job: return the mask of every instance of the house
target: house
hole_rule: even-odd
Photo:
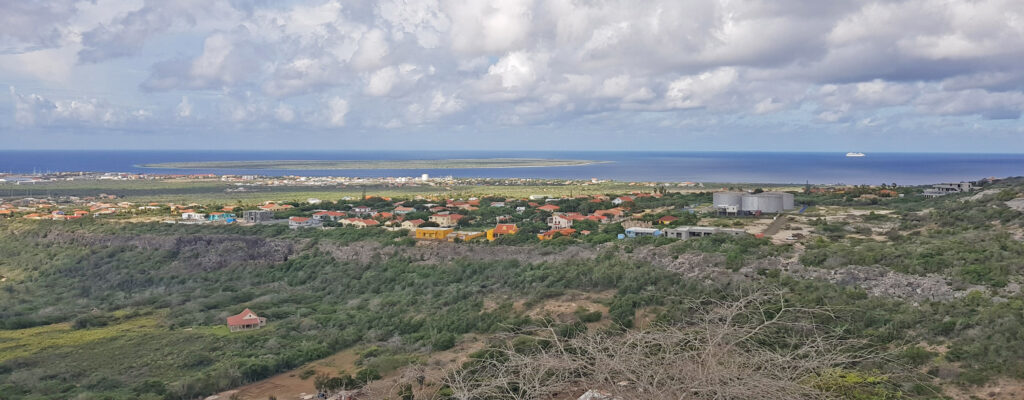
[[[354,206],[350,211],[350,213],[359,216],[373,216],[375,213],[370,207],[366,206]]]
[[[491,202],[490,205],[490,207],[505,207],[505,202]]]
[[[312,214],[312,218],[316,219],[320,221],[333,221],[335,222],[347,216],[345,213],[336,211],[320,211]]]
[[[513,235],[518,233],[518,229],[517,225],[513,224],[497,224],[495,227],[486,231],[487,240],[493,241],[502,236],[509,235]]]
[[[0,217],[9,217],[13,215],[13,211],[12,210],[4,209],[0,209]]]
[[[583,220],[588,218],[578,213],[564,213],[554,215],[546,219],[546,221],[550,228],[554,230],[572,227],[574,221]]]
[[[356,219],[349,224],[351,225],[360,228],[379,226],[381,224],[377,221],[372,219]]]
[[[243,212],[243,220],[248,223],[259,223],[273,220],[274,215],[273,211],[265,210],[247,210]]]
[[[233,213],[217,212],[213,212],[208,215],[208,219],[211,221],[221,221],[225,222],[230,223],[235,221],[236,217]]]
[[[415,219],[413,220],[403,221],[401,224],[401,228],[412,230],[418,227],[425,222],[424,220],[420,219]]]
[[[451,202],[446,205],[450,208],[454,208],[468,210],[474,207],[469,202],[459,201],[454,201],[456,202]]]
[[[933,188],[925,190],[922,194],[926,196],[936,197],[954,193],[969,192],[973,190],[974,186],[969,182],[960,182],[958,183],[946,183],[933,185]]]
[[[434,240],[445,240],[448,234],[449,234],[455,231],[451,228],[433,227],[418,227],[415,232],[415,239]]]
[[[634,200],[634,198],[630,196],[621,196],[616,198],[611,201],[614,205],[621,205],[621,204],[626,202],[630,202]]]
[[[417,211],[412,207],[398,206],[400,207],[395,207],[394,211],[393,209],[394,214],[402,215]]]
[[[665,237],[687,240],[686,239],[709,236],[716,234],[727,234],[737,236],[746,233],[743,229],[737,229],[713,227],[691,226],[681,226],[674,228],[664,229],[663,233]]]
[[[541,233],[537,235],[539,240],[549,240],[553,239],[558,236],[570,236],[576,232],[576,230],[571,228],[566,228],[564,229],[550,230],[546,232]]]
[[[614,219],[621,218],[624,214],[624,210],[620,208],[616,207],[611,209],[598,210],[594,211],[594,215],[605,216]]]
[[[322,226],[322,222],[318,220],[312,218],[306,217],[289,217],[289,227],[292,229],[307,228],[311,228],[318,227]]]
[[[282,211],[287,210],[293,208],[293,206],[288,204],[279,205],[275,203],[268,203],[258,207],[259,209],[269,211]]]
[[[485,234],[485,232],[470,231],[454,231],[446,235],[446,240],[452,242],[457,241],[469,241],[476,238],[483,237]]]
[[[463,215],[459,214],[434,214],[429,217],[429,220],[436,223],[442,227],[449,227],[457,225],[458,221],[464,217]]]
[[[197,221],[206,219],[206,215],[202,213],[198,213],[194,211],[190,210],[185,210],[188,211],[181,214],[181,219],[186,220]]]
[[[668,215],[662,217],[657,220],[660,224],[671,224],[671,223],[679,220],[679,218],[674,216]]]
[[[661,230],[653,228],[636,227],[626,228],[625,231],[624,237],[634,238],[639,237],[658,237],[662,236],[663,232]]]
[[[227,324],[231,332],[243,331],[247,330],[258,329],[266,325],[267,320],[263,317],[260,317],[248,308],[247,308],[237,315],[227,317]]]
[[[539,210],[550,212],[554,212],[560,209],[561,208],[557,206],[552,204],[545,204],[547,205],[537,207],[538,211]]]

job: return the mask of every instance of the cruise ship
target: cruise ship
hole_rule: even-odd
[[[846,152],[846,157],[864,157],[865,155],[864,153],[856,152],[848,152],[847,154]]]

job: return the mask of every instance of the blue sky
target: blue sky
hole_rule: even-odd
[[[0,140],[7,149],[476,149],[857,151],[1024,152],[1024,9],[1017,0],[928,0],[827,2],[796,0],[645,1],[415,0],[347,1],[183,0],[40,0],[0,3],[0,80],[9,91],[0,97]]]

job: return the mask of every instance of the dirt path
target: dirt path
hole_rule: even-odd
[[[788,217],[780,214],[781,215],[776,216],[774,220],[762,231],[763,236],[770,237],[778,233],[787,222]]]

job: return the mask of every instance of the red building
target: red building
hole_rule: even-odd
[[[258,329],[262,327],[266,324],[266,318],[260,317],[247,308],[239,314],[227,318],[227,324],[231,332],[241,331],[245,330]]]

